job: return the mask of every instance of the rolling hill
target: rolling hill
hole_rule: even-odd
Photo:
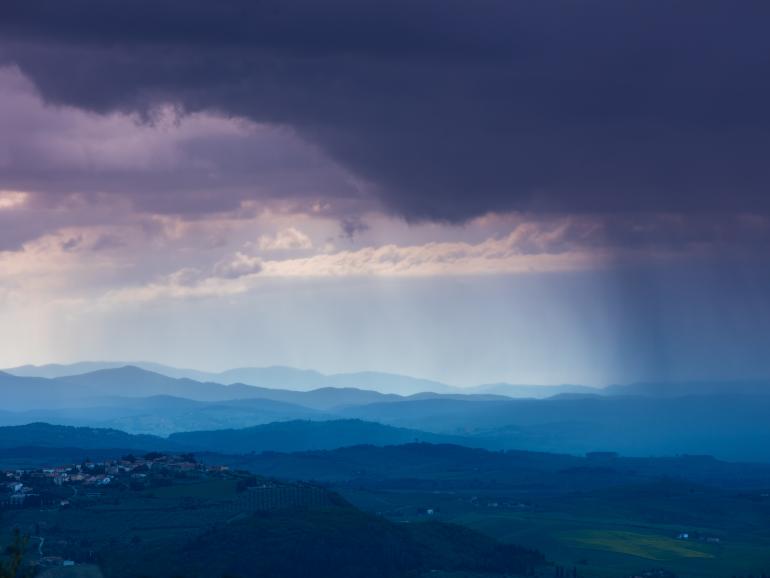
[[[241,429],[177,433],[169,436],[169,441],[176,445],[221,453],[246,453],[267,451],[281,451],[286,452],[327,449],[366,444],[374,446],[396,445],[420,441],[431,443],[475,443],[472,439],[428,433],[412,429],[398,428],[357,420],[339,420],[337,421],[301,421],[281,422]]]
[[[224,454],[233,454],[268,451],[301,451],[319,449],[333,449],[352,445],[367,444],[371,446],[392,445],[421,441],[428,441],[436,443],[455,443],[462,440],[456,437],[439,435],[353,420],[320,422],[302,421],[281,422],[241,429],[191,432],[174,434],[166,438],[148,435],[136,435],[113,429],[50,425],[46,423],[34,423],[25,425],[0,427],[0,448],[79,448],[83,450],[116,448],[133,450],[156,451],[177,451],[214,452]]]
[[[638,458],[608,454],[591,454],[584,456],[513,450],[502,452],[449,444],[410,443],[401,445],[344,447],[332,450],[287,453],[279,452],[235,456],[206,455],[205,460],[285,479],[312,479],[337,486],[343,485],[398,489],[407,487],[434,490],[480,489],[540,493],[583,491],[632,484],[644,484],[660,480],[683,481],[727,488],[770,488],[770,464],[751,464],[726,462],[707,456],[687,456]]]
[[[210,430],[247,427],[280,421],[319,419],[332,419],[333,415],[301,406],[277,401],[257,399],[230,400],[215,402],[203,402],[168,396],[155,396],[144,398],[125,398],[113,397],[100,399],[100,404],[91,407],[25,411],[21,412],[0,412],[0,425],[20,425],[36,422],[46,422],[54,424],[119,429],[128,433],[160,435],[164,436],[181,431]]]
[[[188,539],[165,539],[138,546],[112,548],[102,554],[107,573],[111,578],[184,576],[206,578],[214,576],[257,576],[291,578],[357,578],[364,576],[375,578],[402,578],[435,575],[441,571],[458,573],[443,575],[466,576],[483,575],[490,578],[518,575],[533,575],[534,568],[546,564],[543,555],[538,552],[501,542],[461,526],[432,522],[408,525],[398,524],[358,510],[336,498],[336,505],[324,508],[286,509],[243,517]]]
[[[590,451],[607,450],[635,456],[690,454],[710,454],[727,460],[770,461],[770,424],[766,417],[770,412],[770,395],[704,395],[672,398],[617,396],[598,396],[558,397],[542,400],[470,401],[451,399],[406,400],[397,404],[376,404],[347,408],[338,412],[343,416],[408,428],[415,428],[442,434],[473,436],[485,447],[583,454]]]
[[[40,448],[79,448],[83,450],[96,449],[123,449],[156,451],[176,449],[167,440],[154,436],[128,434],[117,430],[52,425],[44,423],[35,423],[21,426],[0,427],[0,448],[6,449],[35,447]]]

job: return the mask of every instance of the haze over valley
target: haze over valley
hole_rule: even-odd
[[[539,387],[540,398],[530,395],[539,386],[495,385],[492,394],[487,386],[461,388],[394,375],[365,373],[330,376],[287,368],[243,369],[223,373],[222,383],[171,376],[196,375],[196,371],[141,364],[164,373],[118,363],[66,367],[14,368],[0,374],[4,397],[0,425],[22,425],[35,422],[108,429],[166,437],[185,432],[252,428],[254,447],[237,442],[241,452],[285,449],[281,436],[294,432],[310,446],[296,441],[293,450],[326,449],[366,442],[384,446],[406,440],[440,441],[490,449],[516,449],[581,454],[594,451],[612,451],[631,456],[706,454],[729,460],[770,461],[770,425],[765,418],[770,407],[769,382],[757,380],[672,383],[644,383],[596,388],[581,386]],[[321,444],[313,427],[310,422],[325,422],[328,439]],[[344,430],[354,424],[362,428],[360,439]],[[251,384],[226,382],[234,375],[248,378]],[[376,425],[385,426],[370,438],[365,430]],[[335,426],[340,429],[340,442],[333,442]],[[258,426],[273,425],[260,435]],[[224,441],[215,451],[228,451]],[[72,374],[85,368],[93,371]]]

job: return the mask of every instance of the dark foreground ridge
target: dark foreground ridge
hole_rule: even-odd
[[[755,575],[770,568],[767,525],[770,514],[770,465],[731,463],[704,456],[629,458],[605,451],[583,456],[516,451],[490,451],[448,444],[411,443],[385,446],[361,445],[330,450],[231,454],[60,447],[7,447],[0,452],[4,468],[0,490],[0,532],[10,543],[13,527],[29,537],[25,558],[50,574],[44,578],[130,578],[306,576],[308,567],[318,576],[459,577],[521,576],[605,578],[640,576],[659,578],[716,578]],[[34,425],[37,434],[65,434],[74,428]],[[75,432],[79,440],[99,439],[99,431]],[[106,439],[127,439],[108,431]],[[52,436],[49,442],[73,440]]]
[[[222,467],[201,465],[190,455],[175,456],[152,453],[143,456],[125,455],[121,459],[1,473],[16,492],[0,503],[3,513],[3,533],[9,536],[14,526],[28,537],[25,562],[30,568],[50,573],[57,567],[68,576],[103,575],[108,578],[237,576],[245,578],[263,576],[338,578],[363,576],[386,577],[415,577],[435,571],[481,573],[491,576],[532,575],[546,564],[543,554],[531,549],[503,543],[461,526],[435,521],[404,525],[357,509],[334,491],[309,484],[284,482]]]

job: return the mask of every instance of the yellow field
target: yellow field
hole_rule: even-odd
[[[581,547],[625,554],[658,561],[664,561],[682,558],[713,558],[714,556],[702,549],[697,545],[665,537],[621,531],[607,531],[583,530],[577,532],[566,534],[563,537]]]

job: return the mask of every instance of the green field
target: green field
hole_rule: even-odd
[[[735,575],[759,575],[770,567],[770,512],[766,505],[735,498],[731,494],[651,493],[644,499],[633,497],[622,491],[533,498],[528,504],[518,507],[518,499],[496,493],[373,491],[359,489],[342,492],[357,506],[402,521],[416,521],[428,517],[461,524],[504,541],[542,550],[550,560],[568,567],[577,567],[581,578],[621,578],[650,569],[663,568],[675,573],[680,578],[729,578]],[[682,531],[694,532],[703,537],[720,537],[720,543],[707,543],[704,539],[680,540],[675,537]]]

